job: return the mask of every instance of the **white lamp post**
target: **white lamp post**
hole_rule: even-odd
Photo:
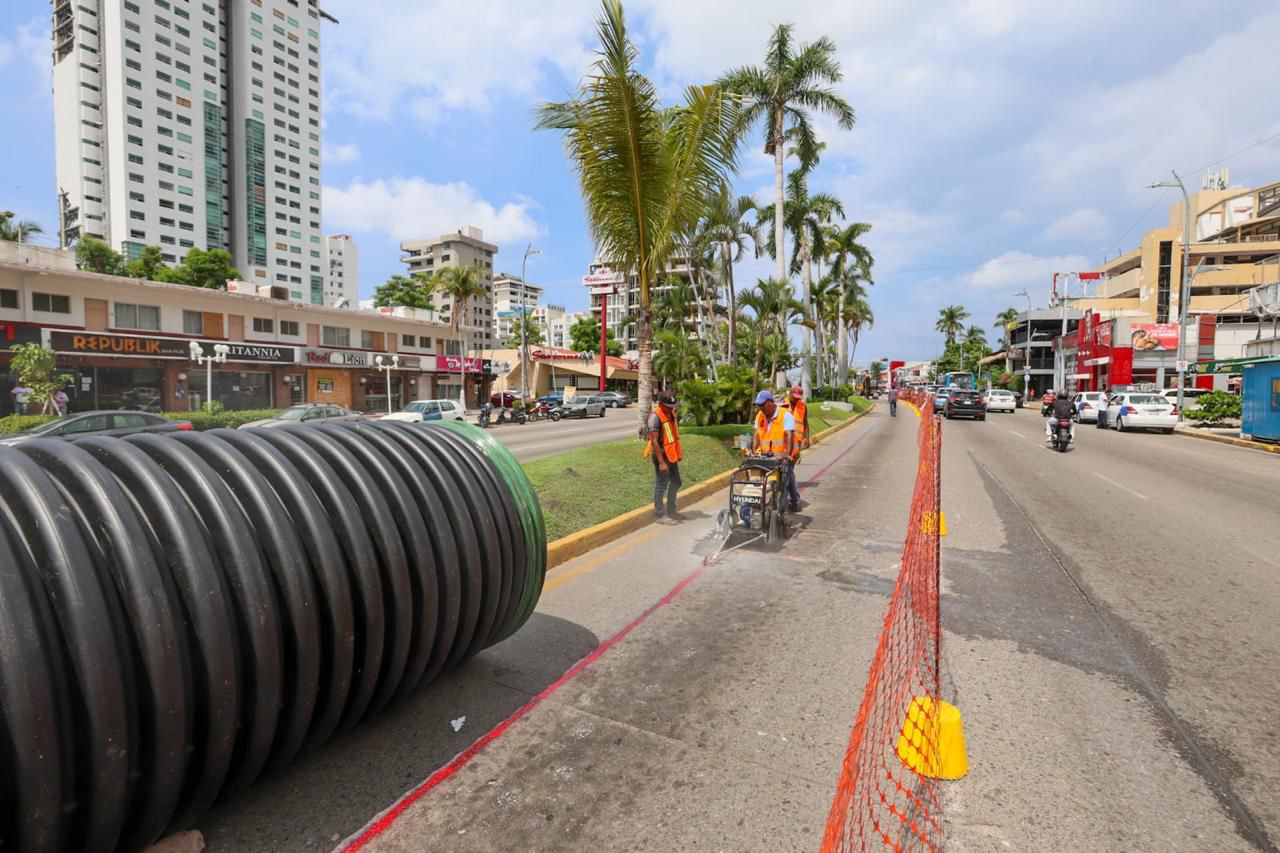
[[[519,320],[521,329],[521,400],[523,405],[528,396],[527,372],[528,368],[527,325],[527,295],[526,272],[528,258],[532,255],[542,254],[542,250],[533,248],[530,242],[525,252],[522,261],[522,269],[520,287],[520,303],[521,307]]]
[[[398,355],[393,355],[389,360],[378,354],[375,358],[375,365],[381,370],[386,370],[386,385],[387,407],[388,414],[392,414],[392,371],[398,368],[400,360]]]
[[[207,391],[204,406],[207,410],[212,402],[212,364],[224,364],[231,349],[228,345],[220,343],[213,345],[213,355],[205,355],[203,346],[199,342],[191,341],[189,346],[191,358],[199,366],[204,367],[207,379]]]

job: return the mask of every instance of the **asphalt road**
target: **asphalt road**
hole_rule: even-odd
[[[537,705],[426,794],[400,806],[369,850],[816,850],[899,559],[916,464],[916,418],[887,418],[881,409],[807,455],[800,472],[807,502],[797,535],[778,547],[745,547],[704,568],[721,494],[702,502],[677,528],[650,527],[553,570],[534,619],[516,635],[440,681],[216,809],[200,825],[212,851],[326,849],[351,836],[536,696]],[[1280,594],[1275,529],[1280,460],[1252,451],[1174,436],[1079,432],[1078,447],[1063,455],[1044,447],[1041,417],[1026,412],[944,425],[943,503],[950,531],[943,548],[943,694],[963,712],[971,773],[944,788],[947,844],[952,850],[1243,850],[1264,848],[1277,833],[1280,754],[1274,723]],[[612,411],[602,426],[635,424]]]
[[[607,409],[605,418],[566,419],[559,422],[543,421],[521,425],[505,424],[490,427],[492,434],[507,447],[519,461],[527,461],[577,447],[636,436],[639,422],[638,408],[632,406],[624,409]]]

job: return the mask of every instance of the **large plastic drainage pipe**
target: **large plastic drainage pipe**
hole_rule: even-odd
[[[465,424],[364,423],[59,441],[40,438],[0,450],[0,851],[133,851],[198,819],[217,799],[281,765],[515,632],[529,618],[540,594],[546,569],[546,537],[540,508],[518,463],[487,433]]]

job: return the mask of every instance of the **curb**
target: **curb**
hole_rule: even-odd
[[[546,568],[550,570],[572,559],[616,540],[630,533],[652,524],[654,520],[652,507],[643,506],[618,516],[548,543]],[[677,496],[677,509],[682,510],[727,487],[732,473],[738,469],[732,468],[680,491]],[[812,436],[811,444],[816,444],[851,425],[874,410],[874,406]]]
[[[1198,433],[1185,430],[1177,429],[1174,434],[1192,438],[1254,449],[1274,454],[1280,454],[1280,445],[1274,445],[1209,433]]]

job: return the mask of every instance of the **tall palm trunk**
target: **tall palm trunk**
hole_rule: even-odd
[[[637,323],[638,346],[639,356],[638,383],[639,437],[643,440],[647,435],[647,422],[652,406],[653,351],[652,346],[653,330],[651,310],[642,304],[638,310]]]
[[[804,322],[801,384],[806,398],[810,397],[813,373],[813,344],[816,326],[811,299],[812,262],[808,235],[802,236],[803,276]]]
[[[729,310],[728,327],[727,362],[732,367],[736,367],[736,345],[737,339],[736,334],[737,318],[736,295],[733,273],[732,250],[730,244],[726,242],[725,249],[726,280],[728,291],[728,306]]]
[[[842,287],[839,298],[839,307],[834,332],[837,336],[837,351],[838,385],[843,386],[848,383],[849,364],[848,360],[845,310],[845,294]]]
[[[773,139],[775,163],[775,196],[774,213],[776,268],[776,277],[779,282],[787,280],[785,247],[784,192],[784,141],[783,137],[784,115],[780,108],[775,108],[775,114],[773,118]]]

